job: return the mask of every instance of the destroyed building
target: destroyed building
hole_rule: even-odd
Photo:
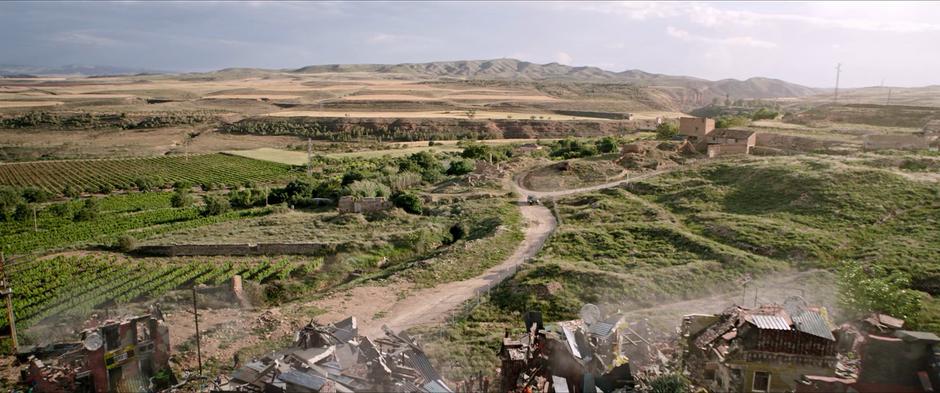
[[[515,339],[506,332],[499,353],[501,363],[499,392],[539,391],[544,392],[611,392],[615,390],[627,392],[633,391],[635,385],[630,364],[620,351],[622,339],[620,333],[621,319],[618,314],[601,319],[597,313],[581,320],[560,322],[546,325],[538,312],[529,312],[523,317],[527,332]]]
[[[404,333],[396,333],[383,326],[386,336],[373,340],[358,334],[357,319],[351,317],[334,324],[324,325],[310,323],[297,333],[293,346],[251,361],[235,371],[230,380],[219,385],[217,391],[278,392],[410,392],[447,393],[452,392],[413,338]]]
[[[150,392],[159,387],[161,381],[170,384],[172,377],[168,363],[170,350],[168,329],[159,309],[153,308],[150,314],[114,321],[92,322],[93,326],[81,332],[80,341],[54,344],[45,347],[28,349],[17,356],[28,364],[27,369],[22,371],[23,382],[37,392]]]
[[[930,332],[911,331],[902,329],[905,321],[882,314],[875,314],[855,324],[845,324],[842,328],[846,333],[841,341],[847,342],[846,351],[852,353],[855,362],[852,374],[833,377],[813,375],[804,376],[795,392],[802,393],[845,392],[864,393],[895,392],[935,392],[940,386],[940,337]]]
[[[772,304],[750,309],[734,306],[717,315],[689,315],[684,318],[682,329],[683,337],[687,339],[686,366],[694,382],[714,391],[738,391],[785,392],[795,390],[798,381],[803,375],[836,376],[837,362],[837,345],[832,326],[824,310],[809,307],[799,299],[793,298],[782,305]]]
[[[369,213],[387,210],[392,208],[393,204],[384,197],[365,197],[343,196],[338,201],[337,210],[342,213]]]

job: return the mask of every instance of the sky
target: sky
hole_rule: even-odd
[[[294,68],[315,64],[392,63],[512,58],[539,63],[555,62],[576,66],[594,66],[613,71],[637,69],[649,72],[700,77],[708,79],[771,77],[815,87],[833,87],[838,63],[842,64],[840,87],[940,85],[940,2],[609,2],[470,1],[429,2],[26,2],[0,2],[0,64],[55,66],[72,64],[117,66],[172,71],[207,71],[231,67]]]

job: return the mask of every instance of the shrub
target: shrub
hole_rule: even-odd
[[[458,176],[466,174],[472,172],[475,168],[476,163],[472,160],[466,159],[462,159],[458,160],[452,160],[447,170],[446,174],[452,176]]]
[[[57,216],[65,218],[68,217],[72,217],[72,211],[70,203],[58,203],[53,205],[49,208],[52,213]]]
[[[361,180],[354,182],[347,187],[350,195],[361,197],[387,197],[392,193],[389,187],[383,184],[369,180]]]
[[[62,191],[63,195],[69,198],[77,198],[82,195],[81,194],[81,190],[80,190],[72,185],[70,184],[64,187]]]
[[[596,144],[598,151],[602,153],[610,153],[616,151],[618,146],[617,140],[614,137],[607,136],[600,139]]]
[[[117,244],[119,249],[124,252],[129,252],[135,250],[137,247],[137,239],[132,236],[128,234],[124,234],[118,238]]]
[[[90,198],[85,200],[83,205],[76,213],[73,220],[80,221],[88,221],[96,219],[99,215],[100,211],[100,204],[96,198]]]
[[[219,195],[207,195],[203,197],[204,206],[201,212],[203,216],[208,216],[219,215],[228,211],[231,207],[227,199]]]
[[[33,187],[27,187],[22,190],[22,196],[27,202],[34,203],[41,203],[46,201],[50,199],[52,195],[48,192],[42,189]]]
[[[669,140],[678,135],[678,129],[676,125],[672,123],[665,122],[660,124],[656,128],[656,138],[660,140]]]
[[[114,187],[112,184],[108,183],[101,183],[103,184],[99,185],[97,191],[102,194],[109,194],[113,192],[114,191]]]
[[[776,111],[770,110],[766,108],[760,108],[751,115],[751,119],[756,121],[757,120],[774,119],[780,114]]]
[[[178,191],[183,190],[188,191],[192,188],[193,184],[187,181],[177,181],[173,183],[173,188]]]
[[[29,205],[25,202],[21,202],[16,205],[13,215],[13,219],[17,221],[24,221],[29,219],[32,215],[32,210]]]
[[[722,116],[717,118],[715,123],[716,128],[730,128],[748,125],[749,121],[749,117],[739,116]]]
[[[413,214],[421,214],[423,211],[423,202],[420,197],[412,193],[406,192],[399,192],[392,196],[392,201],[395,206],[401,208],[407,212]]]
[[[357,181],[363,180],[365,177],[362,172],[356,171],[349,171],[344,174],[341,181],[341,186],[347,186]]]
[[[139,191],[146,192],[155,189],[157,183],[153,179],[145,177],[138,177],[140,178],[135,178],[133,182]]]
[[[22,200],[21,194],[15,189],[11,187],[0,187],[0,216],[5,219],[15,210],[17,206]]]
[[[650,381],[649,386],[649,391],[652,393],[686,393],[690,391],[689,383],[683,376],[676,374],[663,374]]]
[[[172,206],[178,208],[183,208],[191,206],[194,202],[193,197],[186,188],[180,188],[175,191],[170,200]]]

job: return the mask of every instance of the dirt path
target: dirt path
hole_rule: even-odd
[[[441,284],[435,287],[412,290],[405,284],[394,285],[386,287],[363,286],[355,288],[317,303],[318,307],[331,310],[320,318],[325,321],[331,321],[353,315],[360,321],[360,331],[367,336],[382,336],[382,326],[386,325],[397,332],[415,326],[437,323],[443,321],[449,313],[468,300],[512,275],[519,266],[538,252],[556,225],[554,217],[548,209],[542,206],[530,206],[524,203],[524,195],[519,202],[521,212],[525,222],[524,238],[512,255],[500,264],[471,279]]]

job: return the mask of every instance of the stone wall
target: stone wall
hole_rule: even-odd
[[[336,252],[337,245],[330,243],[264,243],[262,244],[195,244],[173,245],[151,245],[138,247],[134,252],[143,255],[172,257],[173,256],[240,256],[263,255],[322,255]]]
[[[874,134],[865,136],[864,141],[864,150],[871,150],[894,149],[909,150],[921,150],[928,149],[930,140],[922,135],[892,135]]]
[[[342,213],[365,213],[381,211],[390,209],[394,205],[383,197],[359,198],[349,196],[342,196],[338,202],[338,211]]]

